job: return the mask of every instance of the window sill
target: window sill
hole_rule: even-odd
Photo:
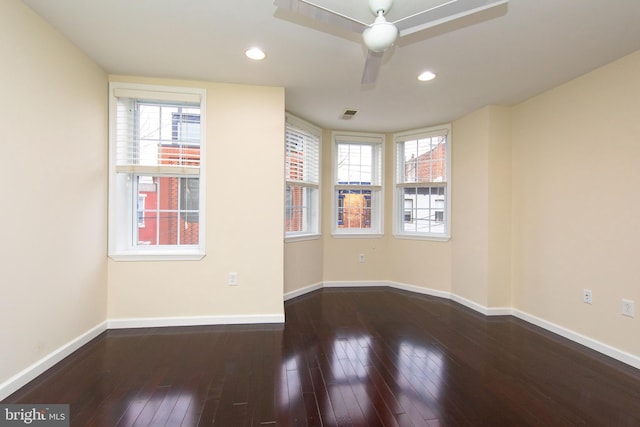
[[[343,238],[359,238],[363,239],[374,238],[380,238],[384,237],[384,233],[332,233],[332,237],[340,239]]]
[[[205,253],[198,251],[188,252],[158,252],[154,253],[144,252],[125,252],[109,254],[109,258],[117,262],[141,262],[150,261],[148,262],[157,261],[199,261],[205,257]]]
[[[410,234],[402,234],[394,233],[394,237],[398,239],[415,240],[431,241],[442,242],[447,242],[452,238],[448,235],[432,235]]]
[[[285,240],[284,238],[285,243],[302,241],[313,240],[317,240],[321,238],[323,236],[320,234],[307,234],[303,235],[297,235],[285,236]]]

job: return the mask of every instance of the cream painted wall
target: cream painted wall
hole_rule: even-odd
[[[324,236],[324,270],[323,277],[325,282],[341,282],[345,281],[362,282],[373,282],[388,279],[391,266],[387,258],[387,248],[385,244],[385,239],[379,238],[333,238],[330,233]],[[365,263],[359,263],[359,254],[365,254]]]
[[[0,257],[0,384],[19,372],[106,320],[106,280],[107,86],[107,75],[67,40],[18,0],[3,0],[0,4],[0,90],[3,102],[0,106],[3,162],[0,172],[3,203],[0,212],[0,221],[3,225]]]
[[[452,136],[452,266],[452,293],[488,308],[509,308],[511,303],[511,279],[510,274],[511,252],[511,134],[510,107],[487,106],[454,122]]]
[[[386,260],[390,270],[388,280],[401,284],[424,288],[430,291],[436,291],[448,293],[452,291],[451,287],[452,279],[452,248],[451,241],[447,242],[401,239],[388,239],[386,250],[387,255]]]
[[[206,257],[200,261],[132,262],[108,260],[108,315],[110,320],[167,317],[283,315],[284,247],[283,239],[284,89],[278,88],[203,82],[192,82],[111,76],[112,81],[135,81],[143,83],[204,87],[207,91],[206,156],[206,200],[207,204]],[[238,286],[227,286],[228,272],[238,272]]]
[[[630,55],[523,103],[513,108],[513,272],[514,306],[518,309],[636,355],[640,355],[640,265],[637,258],[640,253],[640,78],[640,51]],[[636,318],[621,316],[621,298],[627,298],[636,301]],[[582,303],[582,288],[593,290],[593,305]]]
[[[284,294],[322,283],[323,279],[323,242],[322,238],[318,238],[311,240],[295,241],[285,242],[284,249]]]
[[[511,108],[506,107],[490,106],[489,111],[488,186],[488,283],[489,287],[488,291],[487,306],[492,308],[501,307],[511,307],[512,303],[511,299],[511,228],[512,196],[511,177],[512,173],[511,132]]]
[[[486,107],[452,123],[452,130],[452,293],[484,306],[488,305],[489,276],[488,278],[489,200],[488,169],[489,161],[489,128],[490,108]]]

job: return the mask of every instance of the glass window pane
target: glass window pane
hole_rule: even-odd
[[[338,220],[338,228],[363,229],[371,228],[372,210],[372,194],[371,190],[338,190],[338,210],[337,214]]]
[[[399,171],[404,175],[398,175],[398,182],[410,183],[413,182],[446,182],[446,136],[438,136],[434,137],[407,141],[400,143],[402,147],[399,152],[399,157],[401,164],[399,164]]]
[[[372,144],[359,144],[339,143],[337,146],[337,180],[339,184],[371,184],[373,181],[374,167],[374,148]]]
[[[135,157],[140,165],[152,166],[159,165],[171,165],[200,166],[200,108],[182,107],[144,101],[139,101],[136,109],[137,135],[136,139],[138,146],[133,148]]]
[[[403,221],[400,222],[401,231],[406,232],[439,233],[444,233],[445,229],[445,208],[444,187],[410,187],[408,188],[403,188],[402,194],[403,206]]]
[[[311,215],[310,208],[312,204],[314,189],[306,187],[293,185],[286,185],[285,212],[285,231],[290,233],[301,232],[313,232],[311,224]]]
[[[199,178],[187,178],[156,176],[137,176],[137,208],[135,214],[135,221],[137,232],[136,245],[197,245],[199,241]]]

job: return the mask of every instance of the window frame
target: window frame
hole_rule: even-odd
[[[109,82],[109,180],[108,203],[108,256],[115,261],[200,260],[205,256],[206,239],[206,185],[206,89],[200,88],[142,84],[127,82]],[[154,179],[166,177],[191,178],[196,176],[182,171],[169,172],[165,171],[149,172],[138,170],[125,171],[117,170],[118,162],[118,101],[119,97],[150,101],[157,101],[164,103],[199,102],[200,115],[199,168],[197,176],[199,184],[198,193],[198,244],[182,244],[144,245],[137,242],[137,233],[135,228],[138,223],[137,205],[138,201],[138,177],[148,176]],[[171,134],[175,133],[175,125],[172,119]],[[179,178],[178,185],[183,181]],[[178,210],[182,203],[180,199]],[[179,114],[193,114],[187,112]]]
[[[285,177],[284,182],[285,200],[284,215],[284,237],[286,242],[317,239],[321,236],[322,176],[322,129],[289,113],[285,113]],[[309,180],[293,180],[287,179],[287,134],[289,126],[304,135],[317,142],[317,181]],[[308,227],[301,231],[287,231],[286,221],[287,221],[289,205],[289,195],[288,188],[295,188],[302,188],[304,193],[307,189],[308,205],[305,221]]]
[[[394,158],[393,163],[394,182],[393,199],[393,233],[396,238],[439,241],[449,241],[451,236],[451,124],[430,127],[400,132],[393,135]],[[399,182],[400,154],[399,146],[406,142],[424,138],[436,137],[437,136],[446,136],[445,151],[445,177],[444,181],[433,182],[425,181],[416,182],[416,186],[405,182]],[[437,187],[444,190],[444,211],[442,215],[444,220],[444,232],[437,232],[404,231],[405,205],[404,188],[427,188],[432,189]]]
[[[385,169],[385,138],[384,134],[339,131],[333,131],[332,136],[332,183],[331,187],[332,195],[332,236],[338,238],[379,238],[384,236],[384,191]],[[368,145],[372,147],[373,158],[371,163],[372,175],[376,179],[369,184],[340,183],[338,175],[338,147],[341,144]],[[371,226],[367,228],[340,228],[340,191],[369,191],[369,194],[363,196],[371,208]]]

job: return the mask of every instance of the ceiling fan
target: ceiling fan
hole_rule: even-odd
[[[375,17],[374,23],[369,24],[335,11],[309,0],[274,0],[274,4],[278,7],[332,25],[351,31],[361,33],[368,52],[362,77],[362,84],[371,84],[375,82],[382,62],[383,53],[394,44],[397,38],[500,5],[508,2],[508,0],[440,0],[421,11],[392,22],[387,21],[385,16],[393,4],[393,0],[368,0],[369,8]]]

